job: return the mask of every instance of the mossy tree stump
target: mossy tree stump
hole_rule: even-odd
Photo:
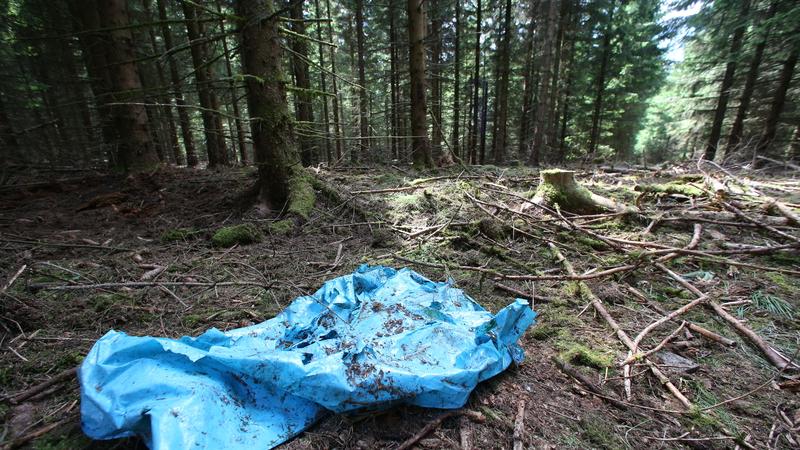
[[[576,181],[574,177],[575,171],[556,169],[540,171],[540,183],[532,201],[538,205],[549,206],[557,205],[562,210],[578,214],[591,214],[611,211],[616,212],[622,212],[628,210],[627,206],[618,203],[613,200],[593,193]]]

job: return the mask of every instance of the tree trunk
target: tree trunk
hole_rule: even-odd
[[[234,119],[234,125],[236,132],[236,142],[239,149],[239,155],[242,165],[248,165],[248,160],[244,128],[242,122],[241,111],[239,105],[238,95],[231,60],[230,50],[228,44],[227,36],[221,39],[224,53],[223,57],[225,64],[226,71],[229,81],[229,87],[231,99],[230,102],[232,108]],[[220,0],[216,0],[216,7],[219,14],[224,14]],[[220,28],[224,33],[225,29],[225,24],[224,20],[220,20]],[[230,127],[230,118],[229,120],[229,129]]]
[[[478,112],[480,83],[480,54],[481,42],[480,44],[481,35],[482,9],[481,0],[477,0],[476,7],[476,27],[475,36],[474,59],[473,96],[472,123],[472,132],[470,135],[469,147],[470,155],[470,163],[477,164],[477,155],[479,120],[479,116]]]
[[[800,124],[799,122],[795,129],[792,139],[789,144],[787,148],[787,152],[786,159],[789,161],[795,161],[800,154]]]
[[[548,120],[550,105],[552,101],[551,80],[553,73],[552,60],[554,49],[556,18],[559,0],[549,0],[548,13],[546,24],[545,36],[543,42],[544,51],[540,65],[543,70],[539,86],[539,91],[535,117],[534,122],[534,133],[533,144],[529,159],[529,165],[535,166],[539,165],[541,156],[548,145],[547,138],[550,134],[550,124]]]
[[[725,157],[731,155],[737,150],[742,138],[745,118],[746,118],[752,96],[759,72],[759,68],[766,45],[769,32],[766,30],[760,35],[752,57],[735,118],[730,130],[729,137],[725,150]],[[764,20],[770,20],[775,14],[778,4],[778,0],[773,0],[769,7]]]
[[[333,93],[332,104],[334,119],[334,134],[336,153],[336,162],[338,163],[343,158],[343,149],[340,108],[340,104],[337,75],[335,53],[334,47],[329,47],[329,58],[331,62],[331,77]],[[333,28],[333,16],[331,10],[330,0],[326,0],[326,5],[327,17],[331,19],[328,23],[327,32],[328,42],[333,42],[334,37]]]
[[[730,90],[733,85],[737,62],[742,45],[744,33],[747,27],[747,22],[745,19],[748,15],[750,4],[750,0],[744,0],[741,5],[740,18],[741,21],[735,30],[732,38],[730,50],[727,56],[727,62],[714,115],[708,140],[704,152],[703,159],[712,160],[715,158],[718,143],[721,133],[723,123],[727,110],[727,105],[730,94]]]
[[[450,151],[443,147],[444,135],[442,119],[442,60],[443,42],[442,29],[443,21],[441,16],[442,2],[436,2],[432,4],[436,7],[436,17],[431,20],[431,31],[433,44],[431,54],[431,92],[432,102],[433,132],[432,151],[435,156],[438,163],[444,165],[451,165],[453,161]]]
[[[488,101],[488,81],[483,78],[482,85],[481,113],[480,122],[480,157],[479,162],[481,165],[485,164],[486,148]]]
[[[209,168],[228,164],[228,156],[223,137],[223,130],[221,120],[218,113],[219,101],[211,85],[212,80],[210,66],[210,61],[202,25],[198,20],[196,7],[190,0],[181,0],[186,22],[187,33],[190,43],[190,47],[195,76],[202,114]]]
[[[770,146],[776,135],[779,119],[783,109],[786,100],[786,96],[794,73],[794,69],[797,62],[800,51],[800,45],[795,42],[787,58],[783,63],[777,87],[773,97],[769,113],[765,122],[763,132],[756,147],[755,155],[767,155]],[[793,33],[800,33],[800,29],[796,29]]]
[[[407,0],[409,40],[409,69],[411,84],[411,121],[412,143],[412,161],[415,169],[431,168],[433,164],[427,126],[427,110],[425,86],[425,48],[424,44],[426,23],[424,5],[424,0]]]
[[[172,86],[171,91],[176,104],[183,143],[186,156],[186,162],[189,167],[195,167],[198,162],[197,154],[191,127],[188,109],[181,90],[181,80],[174,56],[169,56],[168,59],[169,64],[170,78]],[[168,18],[165,4],[165,0],[157,0],[157,5],[161,27],[162,38],[166,49],[173,49],[172,33],[167,22]]]
[[[358,151],[354,150],[351,154],[351,162],[355,164],[359,159],[359,155],[369,155],[369,149],[368,97],[369,93],[366,84],[365,66],[364,29],[363,0],[356,0],[356,31],[358,60],[359,98],[359,134],[360,138]]]
[[[12,158],[21,158],[23,155],[20,150],[20,146],[12,125],[8,116],[4,103],[2,94],[0,94],[0,141],[4,149],[6,161],[7,163],[15,160]]]
[[[519,158],[524,158],[528,147],[529,116],[532,105],[534,88],[532,75],[533,71],[534,35],[536,21],[534,16],[536,7],[531,5],[530,17],[525,40],[525,58],[523,80],[523,91],[522,106],[520,116],[520,124],[518,154]]]
[[[307,217],[314,203],[314,193],[300,160],[297,146],[293,137],[292,122],[288,107],[281,64],[283,55],[277,26],[280,19],[275,13],[272,0],[236,0],[237,12],[241,19],[241,52],[251,124],[255,161],[259,170],[258,189],[258,199],[275,211],[284,211],[291,216],[302,219]]]
[[[114,121],[120,138],[117,153],[117,168],[125,172],[138,172],[152,169],[158,166],[159,162],[148,128],[148,115],[140,97],[142,87],[135,61],[135,55],[133,39],[129,27],[128,12],[125,0],[98,0],[98,9],[101,20],[100,27],[109,29],[109,72],[114,92],[110,96],[113,103],[120,103],[112,108]]]
[[[493,156],[495,164],[502,164],[505,160],[505,152],[507,133],[508,103],[508,94],[510,70],[510,49],[512,5],[511,0],[506,0],[505,5],[505,13],[504,30],[500,52],[498,59],[498,78],[496,90],[495,116],[496,132],[493,138]]]
[[[158,98],[162,115],[166,117],[167,121],[165,127],[169,144],[169,149],[176,164],[182,164],[182,155],[177,136],[176,128],[171,106],[171,100],[165,91]],[[151,48],[154,55],[162,54],[158,46],[154,28],[149,26],[147,29]],[[161,62],[157,62],[156,65],[157,74],[160,87],[159,92],[166,88],[167,82]],[[143,0],[143,6],[147,19],[152,21],[154,17],[151,10],[151,0]]]
[[[322,95],[323,111],[324,135],[325,155],[328,166],[332,166],[333,160],[330,130],[330,117],[328,104],[327,81],[325,70],[326,65],[324,55],[322,28],[321,24],[317,24],[316,29],[317,33],[319,61],[319,65],[322,69],[320,72],[320,85],[321,89],[325,94]],[[315,15],[317,19],[322,19],[319,0],[314,0],[315,8]]]
[[[564,69],[566,79],[566,83],[563,102],[563,110],[560,117],[561,121],[559,136],[559,144],[558,161],[562,162],[566,159],[567,151],[566,141],[568,125],[570,118],[570,106],[575,76],[574,62],[576,51],[576,45],[577,39],[574,34],[580,23],[580,11],[571,11],[572,17],[569,33],[565,35],[571,36],[570,41],[568,61]]]
[[[116,154],[111,150],[117,140],[117,132],[114,125],[111,109],[108,105],[112,89],[107,50],[107,34],[97,31],[101,29],[99,12],[93,1],[88,4],[82,0],[72,0],[69,4],[71,14],[77,23],[81,32],[78,37],[95,104],[99,118],[102,136],[107,149],[108,164],[112,168],[116,166]],[[27,89],[28,83],[23,79]]]
[[[399,123],[399,102],[400,98],[399,89],[399,79],[398,72],[399,72],[396,23],[396,9],[395,0],[389,0],[389,9],[388,14],[389,18],[390,62],[391,105],[390,110],[390,122],[391,147],[392,157],[397,160],[400,160]]]
[[[454,94],[453,101],[453,111],[452,146],[452,150],[455,156],[463,159],[461,152],[460,119],[461,114],[460,105],[461,85],[460,87],[461,61],[461,50],[460,46],[461,28],[461,4],[462,0],[455,0],[455,26],[454,49],[454,77],[453,90]]]
[[[295,37],[291,39],[292,55],[292,64],[296,86],[299,90],[295,92],[295,117],[299,124],[301,135],[299,139],[301,159],[304,166],[310,166],[313,161],[313,144],[310,138],[306,136],[310,130],[310,125],[313,121],[312,98],[310,92],[311,87],[308,66],[308,47],[306,39],[301,37]],[[304,19],[304,1],[300,0],[291,3],[290,14],[292,20],[292,32],[305,36],[306,30]]]
[[[613,29],[613,22],[614,10],[616,6],[616,0],[612,0],[609,8],[608,21],[603,36],[602,53],[600,66],[597,78],[597,84],[592,117],[591,126],[588,156],[591,157],[595,154],[600,137],[601,131],[601,116],[603,105],[603,100],[605,89],[607,70],[611,52],[611,44]]]

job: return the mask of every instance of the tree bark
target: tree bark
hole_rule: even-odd
[[[452,157],[447,149],[442,146],[444,139],[444,135],[442,119],[442,60],[443,42],[442,29],[443,21],[441,16],[442,2],[438,1],[433,3],[436,9],[435,16],[431,21],[432,46],[431,53],[431,71],[430,69],[432,106],[431,115],[434,121],[432,129],[432,151],[435,156],[438,163],[444,165],[449,165],[453,163]]]
[[[94,99],[95,107],[99,116],[101,132],[104,142],[108,150],[106,154],[109,166],[113,168],[116,164],[116,156],[111,149],[116,142],[117,136],[111,109],[108,105],[112,89],[107,50],[107,40],[108,36],[98,31],[101,27],[100,18],[96,4],[92,0],[88,5],[82,0],[73,0],[69,2],[70,12],[81,31],[78,35],[79,42]]]
[[[560,0],[549,0],[545,36],[543,42],[544,51],[540,65],[543,70],[539,86],[538,100],[534,122],[534,134],[533,143],[529,159],[529,166],[539,166],[541,156],[548,145],[547,138],[550,134],[550,125],[548,121],[551,101],[551,80],[553,73],[552,60],[554,49],[556,18]]]
[[[479,162],[481,165],[485,164],[486,148],[488,101],[488,81],[484,78],[482,81],[481,115],[480,120],[480,149]]]
[[[242,57],[253,141],[255,161],[258,167],[258,199],[276,211],[284,210],[288,214],[302,218],[307,216],[313,206],[314,194],[301,163],[294,137],[283,78],[281,41],[278,32],[277,24],[280,18],[275,15],[272,0],[236,0],[237,12],[242,21],[240,25]]]
[[[367,90],[365,70],[364,23],[364,18],[363,11],[364,7],[363,0],[356,0],[356,33],[357,43],[359,88],[359,138],[360,136],[358,152],[354,149],[350,159],[353,164],[357,163],[360,155],[369,155],[369,134],[368,111],[369,94]]]
[[[343,158],[343,149],[340,108],[340,104],[336,65],[335,52],[333,47],[329,47],[329,58],[331,61],[331,75],[333,94],[332,105],[334,117],[334,134],[336,153],[336,162],[338,163]],[[327,17],[331,19],[328,23],[327,32],[328,30],[328,41],[333,42],[334,35],[330,0],[326,0],[326,5]]]
[[[480,83],[480,54],[481,42],[480,44],[481,35],[482,9],[481,0],[477,0],[476,5],[476,27],[475,36],[474,59],[473,93],[472,124],[472,133],[470,133],[469,149],[470,153],[470,163],[477,164],[477,155],[479,120],[479,116],[478,112]]]
[[[568,123],[570,119],[570,104],[575,76],[574,73],[574,60],[576,52],[576,45],[577,39],[574,35],[574,31],[578,28],[580,21],[580,11],[572,11],[572,19],[570,22],[570,32],[567,36],[571,36],[570,41],[568,61],[564,69],[566,79],[566,83],[563,102],[563,110],[560,117],[561,121],[559,137],[559,143],[558,162],[562,162],[566,159],[567,151],[566,140],[568,128]]]
[[[293,51],[292,63],[296,86],[298,90],[295,94],[295,116],[297,121],[301,123],[300,129],[306,134],[313,119],[312,98],[310,92],[311,87],[308,66],[308,46],[305,38],[293,37],[291,44]],[[290,15],[293,20],[292,25],[292,31],[300,35],[305,35],[306,29],[304,21],[303,0],[291,2]],[[300,135],[299,140],[301,159],[304,166],[310,166],[313,161],[313,144],[310,138]]]
[[[616,6],[616,0],[612,0],[609,8],[608,21],[603,34],[603,38],[601,62],[597,78],[597,84],[593,110],[589,149],[588,155],[591,157],[595,154],[600,137],[601,131],[601,117],[603,105],[603,99],[605,91],[605,84],[607,73],[607,69],[611,52],[611,43],[613,31],[613,22],[614,10]]]
[[[512,4],[511,0],[506,0],[505,5],[505,12],[504,29],[498,62],[498,77],[496,91],[495,116],[494,120],[496,124],[495,131],[493,138],[493,158],[495,164],[502,164],[505,160],[505,152],[507,133],[508,103],[508,94],[510,70],[510,49]]]
[[[425,86],[425,48],[424,44],[426,23],[424,5],[424,0],[407,0],[409,40],[409,69],[411,84],[411,121],[412,143],[412,159],[415,169],[429,168],[433,166],[433,162],[427,127],[427,110]]]
[[[520,158],[524,158],[528,147],[529,116],[532,106],[534,88],[532,74],[533,72],[534,35],[536,22],[535,15],[536,6],[532,4],[530,14],[526,35],[524,72],[523,77],[523,91],[522,106],[520,116],[520,125],[518,154]]]
[[[395,16],[396,12],[395,0],[389,0],[388,11],[389,20],[390,60],[391,107],[390,108],[390,120],[391,150],[393,159],[400,160],[399,121],[399,102],[400,98],[399,89],[399,78],[398,74],[399,70],[397,41],[396,22]]]
[[[180,78],[175,57],[171,55],[167,57],[169,66],[171,85],[172,83],[171,92],[176,104],[181,131],[181,135],[186,157],[186,164],[190,167],[195,167],[198,162],[197,153],[191,128],[191,124],[187,107],[181,88],[181,78]],[[157,4],[159,19],[162,22],[161,27],[161,32],[165,47],[168,51],[173,48],[172,34],[168,24],[166,22],[168,18],[165,4],[165,0],[157,0]]]
[[[730,94],[730,90],[733,85],[737,62],[742,45],[743,38],[747,25],[746,18],[748,14],[750,5],[750,0],[744,0],[741,5],[741,12],[740,10],[741,21],[735,30],[732,38],[730,50],[727,56],[727,62],[716,106],[709,136],[704,152],[703,159],[712,160],[715,158],[719,139],[721,135],[722,126],[727,110],[727,105]]]
[[[758,78],[760,64],[763,56],[767,41],[769,30],[766,30],[758,36],[759,40],[755,48],[751,61],[735,118],[730,130],[729,137],[725,150],[725,157],[731,155],[737,150],[742,138],[743,132],[744,124],[752,97],[755,85]],[[769,7],[764,20],[770,20],[775,14],[778,4],[778,0],[773,0]]]
[[[795,161],[800,153],[800,123],[798,123],[793,134],[792,140],[791,140],[787,149],[787,155],[786,159],[789,161]]]
[[[171,100],[165,91],[164,93],[159,96],[159,101],[162,114],[166,117],[167,121],[165,128],[172,156],[175,164],[182,164],[182,156],[180,147],[177,136],[177,132],[171,106]],[[154,28],[149,26],[147,30],[152,51],[154,55],[160,54],[160,50],[158,46]],[[156,66],[157,74],[160,87],[159,91],[163,90],[167,85],[165,74],[161,63],[157,61]],[[148,20],[153,20],[154,16],[151,9],[151,0],[143,0],[143,7]]]
[[[0,140],[6,153],[6,161],[10,163],[11,157],[20,158],[23,156],[20,150],[20,146],[6,110],[2,94],[0,94]]]
[[[195,76],[203,121],[209,167],[213,168],[222,165],[228,165],[229,163],[221,119],[218,113],[219,101],[211,85],[212,80],[210,66],[210,60],[201,23],[198,20],[196,7],[189,0],[181,0],[185,18]]]
[[[461,72],[461,50],[460,46],[461,28],[461,4],[462,0],[455,0],[455,26],[454,49],[454,77],[453,90],[454,94],[453,101],[453,111],[452,146],[452,150],[455,156],[459,158],[463,158],[461,151],[460,120],[461,112],[460,108],[461,82],[460,76]]]
[[[769,113],[765,122],[763,132],[756,147],[755,155],[766,155],[777,132],[778,123],[786,100],[787,93],[793,77],[794,71],[800,52],[800,45],[795,42],[787,58],[783,63],[777,87],[774,93]],[[800,29],[796,29],[794,33],[800,33]]]
[[[320,69],[320,85],[321,89],[324,93],[321,98],[323,105],[324,141],[326,159],[328,166],[332,165],[333,159],[330,130],[330,117],[328,104],[327,83],[327,79],[325,71]],[[316,26],[318,45],[319,63],[320,67],[324,69],[326,66],[324,54],[322,30],[321,23]],[[314,0],[315,10],[315,15],[317,19],[322,19],[319,0]]]
[[[119,138],[117,157],[117,169],[126,172],[138,172],[152,169],[158,166],[159,162],[148,127],[148,116],[145,108],[141,103],[141,95],[142,85],[136,65],[133,39],[129,27],[128,11],[124,0],[99,0],[97,4],[102,28],[109,28],[109,71],[113,92],[110,97],[113,103],[120,103],[112,108],[112,113]]]
[[[236,133],[236,141],[239,151],[239,156],[242,165],[248,165],[248,159],[244,128],[242,123],[241,110],[240,110],[236,83],[234,76],[231,60],[230,50],[228,44],[227,36],[221,39],[224,53],[223,57],[225,64],[226,71],[229,81],[229,87],[231,99],[230,102],[234,117],[234,125]],[[223,14],[221,0],[216,0],[216,6],[218,13]],[[225,29],[225,22],[221,18],[220,23],[220,28],[224,33]]]

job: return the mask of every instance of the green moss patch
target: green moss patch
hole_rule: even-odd
[[[200,232],[190,228],[178,228],[168,230],[163,233],[160,238],[162,242],[175,242],[184,241],[194,236]]]
[[[245,245],[259,242],[264,238],[259,229],[250,224],[241,224],[227,227],[223,227],[217,230],[212,237],[212,242],[215,247],[230,247],[237,244]]]
[[[578,343],[573,343],[568,346],[559,355],[561,358],[574,364],[594,368],[600,370],[611,366],[613,362],[613,358],[610,354],[593,349]]]

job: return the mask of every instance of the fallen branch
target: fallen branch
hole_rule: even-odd
[[[262,282],[237,281],[217,282],[179,282],[142,281],[138,282],[115,282],[91,284],[81,284],[63,285],[48,283],[38,283],[30,284],[29,288],[33,290],[75,290],[98,289],[127,288],[161,287],[170,286],[195,286],[212,287],[235,286],[250,286],[261,287],[265,289],[272,287],[274,283],[266,284]]]
[[[781,355],[770,346],[754,331],[742,323],[725,310],[723,307],[713,300],[708,300],[705,304],[709,307],[718,315],[727,322],[740,334],[745,337],[765,355],[770,362],[776,367],[783,370],[789,363],[786,358]],[[685,279],[662,264],[659,263],[655,265],[685,288],[700,298],[706,295]]]
[[[84,244],[61,243],[57,243],[33,240],[0,238],[0,242],[16,243],[54,247],[75,248],[86,248],[107,250],[120,251],[130,251],[131,249],[127,248],[98,245]]]
[[[43,436],[52,431],[71,422],[76,420],[79,416],[76,412],[65,417],[60,420],[44,426],[27,434],[17,438],[3,445],[2,450],[10,450],[22,447],[29,442]]]
[[[481,413],[464,409],[459,409],[455,410],[451,410],[439,415],[433,420],[424,426],[421,430],[398,446],[395,450],[405,450],[409,449],[429,433],[440,426],[443,421],[451,417],[458,416],[464,416],[476,422],[481,423],[485,422],[485,418]]]
[[[597,385],[588,377],[583,374],[576,368],[570,364],[554,355],[551,359],[562,372],[576,380],[586,387],[591,393],[595,394],[608,401],[614,406],[623,410],[627,410],[626,406],[623,402],[616,398],[611,394],[606,392],[603,388]]]
[[[515,420],[513,434],[513,450],[524,450],[524,428],[525,406],[525,400],[520,400],[518,403],[517,414]]]
[[[7,400],[12,404],[18,404],[27,399],[47,389],[52,386],[74,378],[77,373],[77,367],[72,367],[74,368],[67,369],[61,372],[49,379],[12,396],[7,397]]]
[[[736,345],[736,341],[725,337],[692,322],[687,322],[688,329],[722,345],[731,347]],[[626,285],[628,291],[641,300],[651,309],[662,315],[667,315],[666,311],[654,302],[649,299],[641,292],[629,285]]]
[[[4,294],[13,284],[16,280],[24,271],[27,267],[27,265],[23,264],[17,271],[14,275],[12,275],[4,285],[0,289],[0,295]]]
[[[580,282],[580,288],[585,297],[589,300],[596,311],[607,323],[615,332],[618,337],[631,351],[635,351],[636,346],[627,334],[610,314],[601,301],[584,282]],[[653,374],[687,409],[692,409],[692,404],[668,378],[651,361],[644,359]],[[549,244],[551,250],[558,261],[561,262],[567,272],[571,274],[575,273],[573,266],[561,253],[555,245]],[[626,392],[630,398],[630,366],[626,364],[623,368],[623,374],[625,378]]]

